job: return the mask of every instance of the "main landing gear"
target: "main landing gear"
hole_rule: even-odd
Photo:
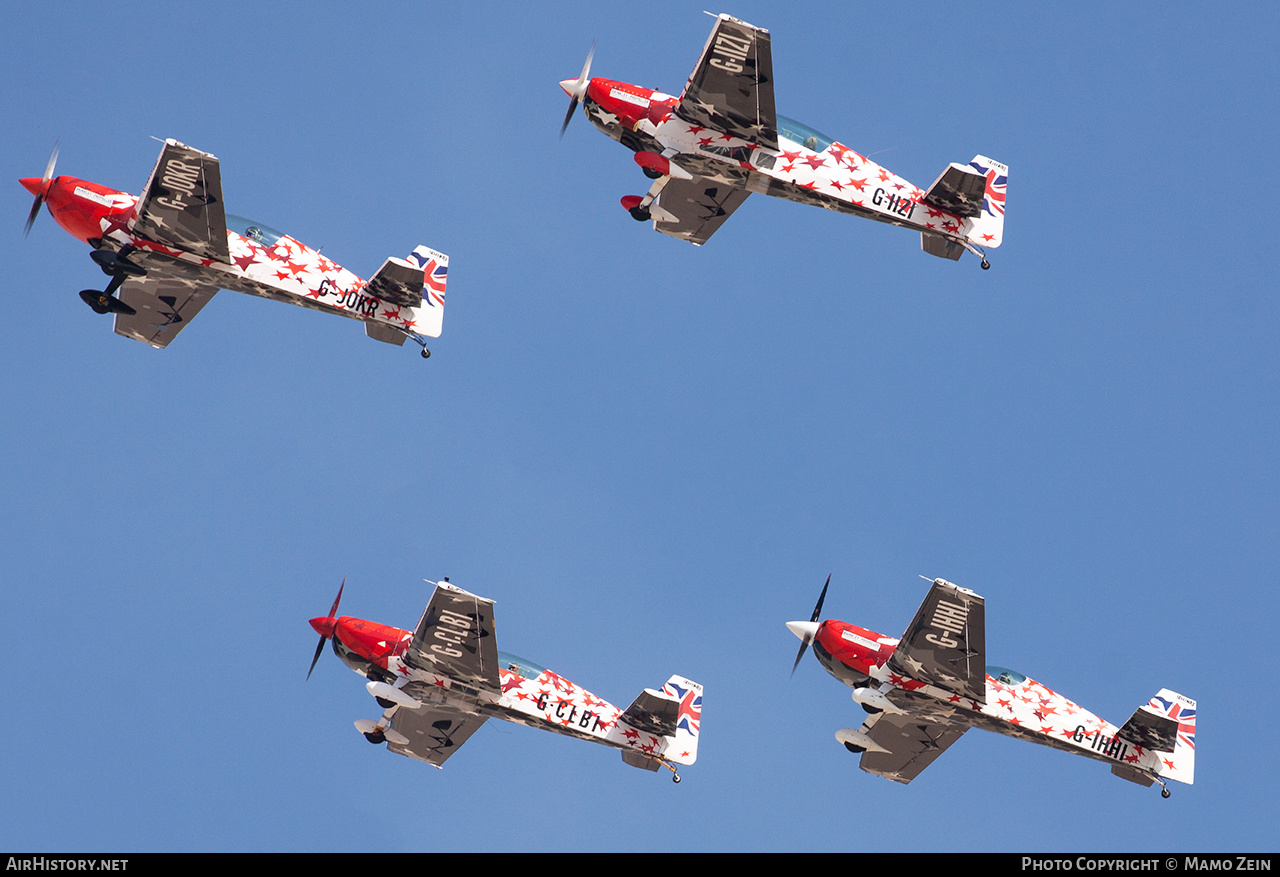
[[[136,310],[117,298],[115,294],[128,279],[147,275],[146,269],[129,260],[129,256],[137,249],[132,245],[125,245],[118,251],[102,248],[93,250],[90,255],[103,272],[112,278],[105,290],[82,290],[79,295],[96,313],[103,314],[112,313],[130,315],[136,314]]]

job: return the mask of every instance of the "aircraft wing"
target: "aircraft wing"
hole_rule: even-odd
[[[494,632],[493,601],[479,597],[446,582],[440,582],[437,587],[416,628],[404,658],[410,666],[429,671],[477,690],[500,692],[499,666]]]
[[[467,715],[452,709],[431,705],[427,705],[413,711],[403,707],[397,709],[390,727],[409,741],[405,744],[398,744],[388,740],[387,746],[390,751],[430,763],[439,768],[488,718]]]
[[[718,17],[704,50],[688,81],[675,111],[682,119],[777,151],[778,143],[772,74],[770,35],[768,31],[723,14]]]
[[[664,234],[700,245],[706,242],[711,236],[746,199],[750,191],[702,177],[695,177],[691,180],[669,179],[656,201],[658,206],[676,221],[668,221],[655,217],[655,229]]]
[[[897,782],[908,783],[926,768],[967,730],[967,726],[957,726],[917,716],[880,713],[863,726],[863,732],[887,752],[867,751],[863,753],[859,766],[863,770]]]
[[[138,202],[131,232],[150,241],[225,263],[230,263],[218,158],[170,139],[166,143]]]
[[[137,312],[133,315],[115,314],[114,331],[118,334],[144,342],[156,348],[165,348],[216,293],[221,287],[192,279],[157,273],[146,276],[131,278],[120,287],[118,298]]]
[[[984,704],[986,693],[984,599],[975,593],[940,579],[936,580],[886,665],[892,671],[960,695],[979,704]]]

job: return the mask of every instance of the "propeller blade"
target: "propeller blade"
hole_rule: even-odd
[[[345,575],[338,593],[332,606],[328,617],[332,618],[336,616],[336,612],[340,603],[342,593],[345,587]]]
[[[568,80],[560,84],[570,94],[571,100],[562,125],[560,136],[563,137],[565,131],[573,116],[574,112],[585,96],[596,43],[593,41],[585,60],[580,76],[571,86],[567,86]]]
[[[323,651],[327,638],[322,635],[320,638],[311,663],[307,676],[308,681]]]
[[[47,185],[52,178],[60,148],[60,144],[56,141],[41,179],[42,186],[39,194],[37,194],[27,218],[24,228],[24,238],[28,235],[44,201],[44,194],[47,189]]]
[[[39,212],[44,199],[41,195],[37,195],[25,223],[24,230],[24,238],[28,235]]]
[[[818,622],[821,614],[821,610],[825,599],[831,578],[829,574],[813,612],[810,621],[810,625]],[[806,634],[802,639],[802,643],[793,664],[791,675],[793,677],[798,665],[814,639],[811,635]]]
[[[326,642],[333,634],[333,624],[327,626],[323,624],[321,619],[312,619],[311,623],[314,629],[328,632],[322,632],[307,675],[308,680],[323,651]],[[338,593],[328,615],[325,620],[332,622],[336,615],[345,585],[345,575]]]
[[[52,177],[60,149],[59,143],[55,141],[55,145],[52,151],[42,178],[43,182],[48,182]]]
[[[563,121],[560,133],[562,138],[570,122],[579,103],[576,98],[571,98],[569,106]]]

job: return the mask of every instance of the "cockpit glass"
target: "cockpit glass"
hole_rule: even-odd
[[[1026,681],[1027,677],[1015,671],[1005,668],[993,665],[986,667],[986,674],[1002,684],[1012,686],[1019,685]]]
[[[830,138],[813,129],[794,120],[779,115],[776,117],[778,133],[782,136],[814,152],[822,152],[829,148],[834,141]]]
[[[225,218],[228,229],[264,247],[269,248],[273,246],[283,237],[284,233],[270,227],[246,218],[227,214]]]
[[[499,651],[498,655],[500,667],[516,673],[523,678],[530,679],[536,678],[547,669],[515,655]]]

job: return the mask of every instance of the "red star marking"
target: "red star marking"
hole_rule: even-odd
[[[709,145],[714,141],[714,137],[707,137],[703,138],[699,138],[698,141],[701,147],[705,147]]]
[[[1124,760],[1127,762],[1132,763],[1139,761],[1138,756],[1130,754],[1132,755],[1125,756]]]
[[[437,678],[433,683],[435,686],[443,688],[447,687],[444,680]]]
[[[866,183],[866,179],[851,178],[847,185],[857,189],[860,192],[864,191]]]
[[[913,191],[910,197],[913,201],[919,201],[923,197],[924,193],[922,190],[917,187],[913,189]]]
[[[252,252],[251,252],[243,256],[235,257],[231,260],[243,271],[247,271],[248,266],[257,262],[257,260]]]
[[[842,191],[844,187],[840,182],[834,180],[829,184],[838,191]]]
[[[630,741],[634,742],[639,736],[639,732],[632,728],[628,728],[624,733],[624,736]]]
[[[388,310],[384,315],[387,319],[396,320],[401,319],[401,311],[398,306],[394,311]]]
[[[795,162],[800,156],[800,151],[796,151],[792,152],[783,150],[781,154],[788,162]]]
[[[998,702],[1001,707],[1012,710],[1011,701],[1000,699]]]
[[[893,188],[900,191],[906,187],[903,183],[893,183]]]
[[[936,228],[935,224],[931,222],[927,222],[925,227],[932,228]]]
[[[300,264],[292,262],[287,262],[285,267],[295,275],[295,276],[307,270],[305,264]]]
[[[1046,735],[1050,735],[1053,731],[1052,726],[1048,726],[1042,725],[1039,732]]]
[[[818,187],[815,182],[811,182],[800,185],[801,188],[805,188],[810,190],[814,190]]]
[[[942,211],[937,210],[931,207],[927,208],[929,218],[936,218],[941,217],[944,215]]]
[[[704,130],[706,130],[704,126],[695,125],[691,125],[689,128],[688,133],[693,134],[697,134]]]
[[[306,294],[307,296],[312,298],[318,300],[322,298],[324,294],[319,288],[314,289],[309,289]]]
[[[962,698],[958,695],[953,695],[949,698],[949,702],[954,703],[960,701]]]
[[[782,166],[781,170],[785,173],[792,173],[794,170],[794,163],[787,163]]]
[[[805,158],[804,161],[813,169],[817,169],[826,165],[826,158],[820,155],[816,155]]]
[[[727,142],[735,139],[733,135],[726,133],[720,135],[721,139]]]
[[[1174,762],[1168,759],[1162,759],[1167,768],[1171,770],[1174,768]]]
[[[1065,728],[1058,732],[1065,738],[1071,738],[1074,734],[1074,730]]]
[[[1008,720],[1013,724],[1021,727],[1021,721],[1018,717],[1014,717]]]
[[[513,674],[509,674],[507,680],[502,683],[501,691],[505,693],[520,686],[522,680]]]
[[[994,239],[994,235],[988,234],[983,234],[982,237],[984,241],[989,242]]]
[[[289,278],[290,276],[288,272],[278,271],[275,274],[279,280],[284,280]]]
[[[892,175],[883,169],[880,169],[878,173],[879,177],[882,182],[888,181]]]
[[[948,222],[943,226],[946,230],[954,232],[958,229],[958,225],[953,222]]]

